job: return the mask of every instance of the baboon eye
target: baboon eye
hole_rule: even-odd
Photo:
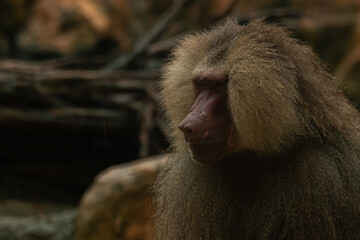
[[[206,82],[205,81],[202,81],[198,82],[198,87],[201,89],[206,89],[208,86]]]
[[[200,91],[206,89],[208,86],[207,82],[202,80],[197,79],[196,78],[193,82],[196,89]]]
[[[224,85],[224,83],[220,81],[215,81],[214,83],[214,87],[218,88],[219,87],[220,87]]]

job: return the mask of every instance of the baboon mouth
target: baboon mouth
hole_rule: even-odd
[[[193,158],[198,162],[207,165],[214,165],[220,158],[223,154],[223,153],[226,149],[226,146],[224,145],[224,141],[212,141],[212,142],[189,144],[189,147],[191,151]]]

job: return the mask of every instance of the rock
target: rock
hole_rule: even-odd
[[[28,52],[52,52],[65,55],[75,52],[80,52],[95,46],[99,37],[98,33],[106,30],[110,23],[104,13],[96,8],[96,4],[86,0],[73,1],[69,0],[60,1],[52,0],[39,0],[35,2],[34,7],[24,30],[19,35],[17,40],[20,48]],[[88,16],[91,11],[93,21],[88,21]]]
[[[149,188],[153,183],[157,174],[168,156],[162,155],[135,161],[130,163],[113,166],[99,174],[95,179],[93,184],[84,195],[80,203],[76,223],[76,227],[75,240],[113,240],[117,239],[128,240],[148,240],[152,239],[151,213]]]
[[[45,215],[38,217],[0,217],[0,240],[37,240],[41,239],[48,240],[72,240],[74,231],[74,223],[76,214],[76,210],[71,210],[63,212],[49,215]]]
[[[3,201],[0,210],[1,215],[0,220],[0,240],[37,240],[41,239],[48,240],[113,240],[117,239],[128,240],[152,240],[152,234],[150,196],[149,189],[155,180],[156,176],[167,157],[166,155],[160,155],[123,164],[113,166],[102,172],[96,177],[93,184],[84,195],[79,205],[78,210],[69,210],[56,213],[46,214],[41,214],[35,217],[23,217],[26,215],[33,215],[34,211],[32,205],[16,201]],[[53,211],[53,207],[47,206],[45,209]],[[59,207],[60,209],[68,207]]]
[[[20,217],[21,220],[23,216],[24,217],[32,217],[35,219],[42,216],[47,215],[52,215],[56,213],[65,212],[73,209],[76,207],[72,204],[66,203],[53,202],[43,201],[30,201],[15,199],[0,199],[0,220],[5,217]]]
[[[114,48],[123,51],[128,51],[132,49],[134,41],[144,34],[166,8],[168,0],[163,0],[155,4],[145,0],[138,0],[134,1],[124,0],[64,0],[60,1],[56,0],[36,0],[32,9],[25,27],[19,34],[17,38],[17,44],[21,50],[31,53],[51,53],[63,56],[92,51],[97,48],[113,53]],[[159,8],[158,4],[163,11],[158,13],[153,10]]]

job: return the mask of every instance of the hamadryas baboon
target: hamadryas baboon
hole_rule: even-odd
[[[155,238],[163,240],[186,239],[192,240],[263,239],[327,239],[360,239],[360,147],[359,114],[337,88],[334,80],[324,69],[321,63],[311,50],[294,39],[284,28],[264,23],[260,20],[256,20],[242,26],[233,21],[228,21],[209,30],[184,38],[174,50],[171,60],[165,68],[161,86],[163,102],[169,121],[173,153],[159,176],[154,188],[155,218]]]

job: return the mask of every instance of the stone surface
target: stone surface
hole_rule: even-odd
[[[166,12],[173,1],[169,0],[147,1],[149,0],[87,0],[34,0],[31,9],[25,9],[27,20],[24,26],[19,27],[17,37],[17,46],[26,52],[32,54],[39,53],[53,54],[64,56],[92,51],[96,49],[107,52],[109,55],[115,51],[124,52],[131,51],[135,42],[141,38],[156,22],[162,14]],[[164,33],[165,38],[179,34],[189,30],[190,25],[198,25],[200,21],[204,23],[208,20],[219,16],[228,10],[232,2],[231,0],[212,0],[204,2],[192,4],[192,8],[175,24]],[[6,43],[1,45],[1,37],[0,39],[0,49],[6,47]],[[22,2],[27,0],[16,0]],[[0,24],[0,34],[1,32],[1,22]]]
[[[160,13],[155,12],[156,7],[155,4],[145,0],[128,1],[128,0],[64,0],[60,1],[56,0],[36,0],[24,28],[20,32],[17,38],[17,43],[22,50],[31,53],[53,53],[61,55],[69,55],[93,50],[95,48],[108,48],[112,49],[118,47],[119,50],[128,51],[132,48],[134,41],[140,37],[155,21]],[[162,0],[159,4],[161,10],[165,10],[168,5],[167,0]]]
[[[150,194],[149,190],[166,158],[166,154],[143,159],[128,163],[116,165],[109,168],[102,172],[95,178],[94,182],[84,195],[79,205],[78,210],[63,210],[69,208],[69,206],[58,206],[56,208],[50,204],[39,207],[29,203],[12,200],[2,201],[0,209],[0,240],[117,240],[152,240],[152,234]]]
[[[36,217],[0,217],[0,239],[3,240],[67,240],[73,240],[74,228],[74,223],[76,214],[76,210],[71,210],[63,212],[49,215],[45,215]]]
[[[153,183],[160,168],[168,156],[162,155],[135,161],[130,163],[113,166],[99,174],[95,179],[93,184],[84,195],[80,203],[76,223],[76,227],[75,240],[113,240],[117,239],[128,240],[148,240],[152,239],[152,234],[150,198],[149,188]]]
[[[106,15],[98,8],[96,4],[86,0],[73,1],[69,0],[58,1],[54,0],[37,0],[35,3],[25,29],[18,35],[18,43],[21,49],[31,52],[53,52],[63,54],[69,54],[76,51],[80,52],[94,46],[98,40],[102,32],[106,31],[110,23]],[[89,15],[93,15],[91,19]]]

